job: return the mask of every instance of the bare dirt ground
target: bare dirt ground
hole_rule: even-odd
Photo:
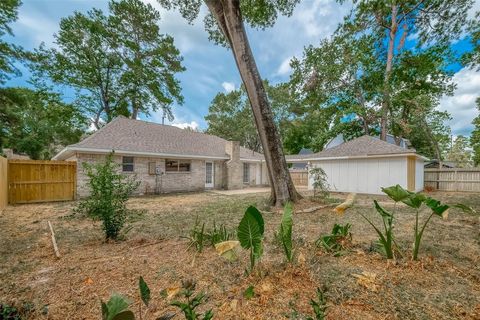
[[[270,211],[266,204],[268,194],[252,194],[228,196],[211,193],[196,193],[130,199],[129,207],[139,211],[128,220],[131,227],[124,241],[105,243],[100,224],[84,217],[71,215],[74,202],[11,206],[0,217],[0,302],[18,306],[27,305],[33,311],[26,317],[32,319],[101,319],[100,300],[107,300],[114,291],[126,296],[132,301],[131,309],[137,313],[140,303],[137,284],[141,274],[152,289],[152,302],[145,319],[153,319],[167,311],[176,311],[160,293],[164,289],[178,286],[183,279],[195,279],[198,289],[207,293],[207,302],[199,308],[203,310],[212,308],[216,319],[304,319],[303,315],[312,315],[309,300],[314,297],[316,287],[325,287],[328,301],[328,319],[480,319],[480,222],[478,217],[452,209],[447,220],[434,217],[425,232],[418,263],[409,259],[413,236],[414,214],[404,207],[399,207],[395,229],[397,242],[403,249],[404,257],[388,262],[372,248],[377,234],[358,213],[362,213],[376,222],[380,221],[371,204],[372,198],[381,199],[386,206],[392,205],[381,197],[361,196],[355,207],[338,216],[329,208],[294,215],[295,257],[305,257],[291,265],[285,263],[283,253],[272,236],[279,226],[281,214],[264,212],[266,226],[264,255],[256,273],[246,277],[244,271],[248,264],[248,254],[244,251],[237,262],[229,262],[218,256],[213,248],[205,248],[202,254],[188,248],[187,235],[197,219],[210,227],[215,222],[234,230],[248,205],[253,204],[265,211]],[[334,223],[352,223],[353,247],[349,253],[337,258],[314,246],[314,242],[319,236],[330,232]],[[432,194],[450,203],[463,202],[480,212],[480,196],[476,194],[441,194]],[[61,255],[60,260],[54,257],[47,220],[53,222]],[[253,284],[256,295],[248,301],[243,296],[243,291]],[[352,275],[365,273],[375,275],[365,282]],[[297,209],[316,205],[306,199]]]

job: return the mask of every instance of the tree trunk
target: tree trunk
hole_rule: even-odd
[[[272,193],[271,196],[271,202],[277,206],[282,205],[289,201],[295,202],[300,196],[293,185],[285,158],[281,141],[278,131],[273,119],[273,114],[267,97],[266,92],[252,53],[245,30],[241,14],[239,0],[226,0],[222,1],[214,0],[207,0],[206,2],[209,9],[215,18],[221,30],[229,42],[232,51],[249,99],[252,109],[256,126],[260,137],[267,166]]]
[[[398,6],[392,3],[391,27],[390,27],[386,67],[384,81],[384,90],[382,106],[381,113],[381,132],[380,139],[386,141],[387,135],[387,126],[388,114],[390,107],[390,76],[392,69],[393,60],[395,43],[395,39],[397,32],[398,27],[397,20]]]

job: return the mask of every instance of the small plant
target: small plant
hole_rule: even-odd
[[[211,230],[208,235],[210,244],[213,246],[218,243],[228,241],[235,238],[235,234],[227,229],[225,225],[222,224],[217,227],[217,226],[214,220],[212,232]]]
[[[189,240],[190,242],[188,248],[194,247],[198,252],[202,252],[207,238],[207,235],[205,231],[205,223],[204,223],[200,226],[199,222],[197,217],[195,224],[193,228],[190,232]]]
[[[133,320],[135,319],[134,315],[132,311],[128,309],[130,303],[127,299],[120,295],[114,293],[106,304],[101,300],[102,316],[102,320]]]
[[[293,258],[293,250],[292,233],[293,221],[292,214],[293,210],[292,205],[289,201],[285,206],[279,231],[278,235],[280,238],[287,260],[291,262]]]
[[[323,290],[319,288],[318,287],[316,293],[317,295],[316,300],[311,298],[310,303],[312,307],[315,317],[308,317],[305,319],[310,320],[322,320],[326,319],[326,311],[328,307],[326,306],[327,300],[325,294],[325,290]]]
[[[89,179],[88,185],[90,190],[90,195],[85,199],[81,201],[74,211],[84,213],[93,218],[102,220],[106,239],[118,239],[121,229],[125,226],[126,217],[129,212],[126,206],[127,200],[139,184],[134,177],[127,177],[118,172],[119,165],[113,159],[113,152],[108,155],[103,163],[90,164],[84,163],[84,169]]]
[[[222,224],[217,227],[215,220],[211,231],[206,230],[205,223],[200,224],[197,217],[195,224],[193,228],[190,232],[189,241],[189,248],[194,247],[198,252],[202,252],[205,246],[215,246],[216,244],[234,239],[235,234],[227,229],[225,225]]]
[[[11,320],[21,320],[22,318],[19,311],[16,307],[11,306],[7,304],[1,303],[0,306],[0,319]]]
[[[214,314],[211,309],[204,313],[203,315],[196,312],[196,308],[202,304],[205,297],[205,294],[202,292],[194,296],[194,293],[196,285],[195,281],[182,281],[182,293],[186,300],[185,302],[177,301],[172,302],[171,305],[180,308],[184,315],[186,320],[208,320],[212,319]]]
[[[329,196],[329,186],[326,173],[325,172],[322,168],[318,167],[314,168],[312,168],[309,172],[313,179],[313,190],[314,192],[313,197],[315,198],[319,198],[323,200],[327,199]]]
[[[325,251],[333,253],[337,256],[342,254],[347,248],[351,246],[352,236],[350,231],[351,225],[347,223],[346,225],[335,224],[330,234],[320,237],[316,242],[317,247],[324,247]]]
[[[256,262],[261,256],[263,252],[264,221],[262,216],[260,212],[254,206],[250,206],[246,211],[242,219],[239,224],[237,231],[237,236],[241,246],[245,249],[250,250],[250,268],[247,273],[253,272],[252,271]]]

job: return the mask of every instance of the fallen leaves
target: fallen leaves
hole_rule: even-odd
[[[356,278],[359,285],[364,287],[374,292],[377,292],[379,287],[377,283],[376,282],[376,274],[372,272],[363,271],[361,274],[352,274],[352,276]]]

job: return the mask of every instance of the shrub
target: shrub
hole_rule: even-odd
[[[327,176],[325,172],[322,168],[318,167],[310,170],[309,173],[312,176],[313,180],[313,184],[314,198],[319,198],[323,200],[324,200],[329,197],[329,185],[327,180]]]
[[[89,179],[88,185],[90,194],[87,198],[81,201],[75,211],[84,213],[93,218],[102,220],[106,239],[117,239],[124,225],[128,211],[126,207],[126,203],[129,197],[139,184],[133,176],[128,177],[119,173],[119,165],[113,161],[113,152],[106,157],[105,162],[92,164],[84,163],[84,169]]]
[[[316,242],[317,247],[324,247],[325,251],[334,253],[337,256],[343,253],[347,248],[351,246],[352,236],[350,231],[351,225],[347,223],[346,225],[335,224],[332,229],[331,234],[325,235],[320,237]]]
[[[242,219],[239,224],[237,231],[237,236],[241,246],[245,249],[250,250],[250,268],[246,273],[250,273],[253,269],[256,262],[261,256],[263,252],[264,220],[260,212],[255,207],[251,206],[247,208],[247,209]]]
[[[235,238],[235,234],[227,229],[225,225],[222,224],[217,227],[215,220],[213,223],[213,229],[209,230],[206,230],[205,223],[200,224],[197,217],[194,227],[192,229],[188,238],[190,243],[189,244],[189,248],[194,247],[198,252],[202,252],[205,246],[215,246],[215,244],[223,242],[228,241]]]
[[[293,258],[293,252],[292,233],[293,221],[292,214],[293,212],[292,205],[289,201],[285,206],[280,226],[279,235],[287,260],[291,262]]]

